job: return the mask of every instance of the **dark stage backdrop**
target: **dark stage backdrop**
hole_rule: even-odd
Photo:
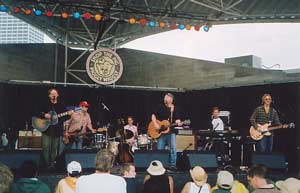
[[[184,93],[174,93],[175,97],[175,103],[182,107],[184,118],[190,118],[192,122],[192,128],[196,130],[207,129],[209,125],[212,107],[217,106],[223,110],[227,110],[231,112],[231,128],[239,131],[244,136],[248,135],[248,131],[250,126],[249,119],[254,109],[261,104],[261,96],[265,93],[270,93],[273,97],[273,105],[278,111],[282,123],[296,122],[296,128],[292,129],[283,129],[275,132],[275,151],[286,152],[290,163],[295,168],[299,159],[295,159],[297,152],[297,145],[300,141],[298,125],[300,124],[299,117],[300,110],[299,109],[300,83],[287,83],[285,84],[280,84],[253,86],[230,88],[224,88],[205,90],[198,90],[188,91]],[[150,120],[151,113],[156,106],[163,101],[163,96],[165,92],[160,91],[138,90],[132,90],[105,88],[91,88],[70,86],[66,87],[59,86],[60,98],[67,106],[77,105],[82,100],[87,100],[91,105],[89,112],[91,115],[94,127],[100,127],[108,123],[114,124],[118,117],[134,116],[136,121],[143,133],[146,133],[146,127]],[[25,128],[26,121],[31,126],[31,116],[37,113],[36,110],[37,106],[47,99],[47,91],[50,87],[39,85],[20,85],[0,83],[0,130],[6,130],[10,127],[13,131],[22,130]],[[109,108],[109,111],[103,109],[102,102]]]

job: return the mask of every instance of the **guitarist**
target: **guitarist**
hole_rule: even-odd
[[[161,128],[157,121],[158,120],[162,121],[163,120],[167,120],[172,124],[174,123],[179,126],[182,126],[182,123],[180,119],[180,111],[178,107],[174,105],[174,95],[170,93],[166,93],[164,97],[164,103],[163,105],[159,105],[155,112],[152,114],[151,119],[154,124],[155,129],[159,130]],[[157,149],[160,150],[164,150],[166,145],[169,147],[170,151],[170,165],[172,169],[176,169],[176,161],[177,157],[176,146],[176,136],[172,128],[171,128],[169,133],[163,134],[158,138],[157,145]]]
[[[264,94],[262,97],[262,105],[256,108],[252,115],[250,119],[251,124],[256,130],[261,131],[266,128],[258,125],[265,125],[269,124],[269,128],[271,126],[276,126],[281,125],[277,111],[272,107],[271,108],[272,98],[270,94]],[[273,134],[272,132],[270,136],[265,136],[260,140],[256,144],[258,151],[263,152],[272,152],[273,146]],[[285,127],[287,126],[282,126]]]
[[[66,130],[65,132],[64,141],[66,145],[66,149],[82,149],[83,139],[83,135],[87,133],[87,129],[88,129],[94,133],[96,133],[96,129],[93,129],[91,119],[89,113],[87,112],[90,105],[87,101],[82,101],[78,104],[81,109],[81,111],[76,112],[72,113],[72,114],[69,120],[65,121]]]
[[[53,169],[55,160],[58,154],[58,150],[60,142],[60,137],[62,136],[63,130],[63,122],[60,118],[58,124],[54,125],[50,125],[48,129],[42,133],[42,140],[43,156],[46,166],[46,168],[51,169]],[[65,111],[65,105],[58,100],[59,96],[59,95],[58,91],[54,88],[52,88],[48,90],[48,96],[49,100],[42,105],[39,110],[40,114],[40,118],[48,119],[52,119],[52,115],[48,113],[50,111],[61,112]]]

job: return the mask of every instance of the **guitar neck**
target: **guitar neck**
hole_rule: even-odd
[[[58,118],[69,115],[70,113],[70,111],[68,111],[63,113],[57,114],[57,116]]]
[[[269,126],[268,131],[270,131],[283,128],[283,125],[281,125],[279,126],[270,127]]]

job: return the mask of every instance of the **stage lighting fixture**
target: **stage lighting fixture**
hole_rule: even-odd
[[[36,16],[41,16],[42,15],[42,11],[40,9],[36,9],[35,8],[34,13]]]
[[[1,5],[0,8],[0,12],[7,12],[8,8],[7,6],[3,5]]]
[[[178,28],[181,30],[184,30],[185,29],[185,25],[181,24],[179,26],[178,24]]]

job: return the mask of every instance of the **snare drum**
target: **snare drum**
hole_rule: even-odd
[[[119,151],[118,150],[118,146],[119,142],[118,142],[112,141],[114,142],[109,142],[107,148],[107,149],[113,153],[114,155],[118,155]]]
[[[94,140],[95,144],[104,143],[105,141],[105,135],[101,134],[94,134]]]
[[[146,146],[150,144],[151,143],[150,138],[148,135],[149,134],[141,134],[139,135],[138,136],[138,146]]]

